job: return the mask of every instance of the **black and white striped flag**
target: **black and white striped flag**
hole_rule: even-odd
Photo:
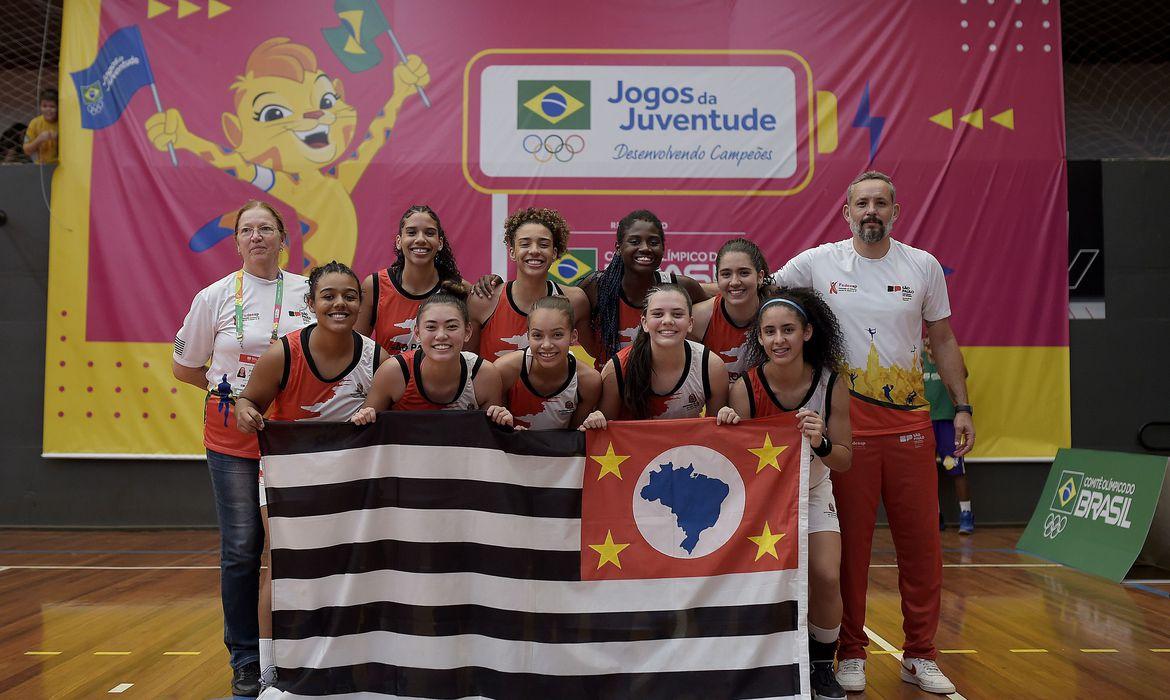
[[[479,412],[398,412],[380,415],[376,425],[270,423],[261,436],[272,550],[274,654],[278,681],[261,698],[341,697],[346,698],[734,698],[807,697],[805,499],[794,504],[787,540],[772,536],[770,558],[757,539],[738,543],[764,564],[777,558],[776,540],[793,548],[788,569],[592,580],[582,574],[605,568],[620,575],[622,545],[584,543],[582,521],[584,479],[600,482],[596,464],[587,466],[585,434],[565,431],[508,432],[492,427]],[[794,460],[796,492],[807,482],[807,458]],[[625,479],[635,479],[644,466],[630,464]],[[645,431],[662,430],[646,421]]]

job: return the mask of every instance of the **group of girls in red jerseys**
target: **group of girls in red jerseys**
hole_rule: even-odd
[[[255,433],[268,420],[350,421],[366,426],[385,410],[484,410],[493,423],[518,429],[603,429],[609,420],[679,419],[713,415],[721,425],[770,416],[789,416],[815,453],[810,481],[810,509],[833,515],[834,523],[810,527],[810,626],[829,631],[840,625],[841,605],[838,580],[840,547],[827,471],[849,469],[851,441],[847,384],[836,380],[844,359],[841,332],[827,304],[812,290],[771,288],[768,266],[758,246],[744,238],[731,239],[717,252],[715,285],[703,285],[689,277],[659,272],[665,249],[665,228],[653,213],[640,209],[620,220],[612,262],[578,286],[561,286],[548,278],[552,265],[568,249],[569,227],[557,211],[539,208],[519,210],[505,221],[504,241],[517,272],[512,281],[486,276],[473,288],[463,281],[437,214],[427,206],[411,206],[399,221],[395,263],[360,282],[352,269],[335,261],[314,270],[309,279],[309,303],[318,321],[275,342],[259,361],[236,407],[238,430]],[[261,590],[261,638],[270,636],[269,596]],[[577,344],[598,360],[595,367],[577,359],[570,349]]]

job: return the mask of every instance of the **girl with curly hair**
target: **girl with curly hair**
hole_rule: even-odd
[[[734,424],[745,418],[780,416],[793,421],[811,447],[808,502],[809,602],[810,657],[812,668],[811,686],[818,697],[846,697],[834,675],[833,665],[843,612],[840,585],[841,539],[829,470],[842,472],[851,468],[852,436],[849,415],[849,383],[839,380],[839,372],[844,366],[844,340],[839,324],[826,302],[811,288],[785,289],[762,301],[748,341],[748,369],[731,388],[730,405],[717,412],[718,423]]]
[[[505,222],[503,242],[516,268],[516,278],[492,289],[489,296],[471,296],[468,303],[474,333],[468,347],[492,362],[512,352],[528,348],[528,315],[534,302],[545,296],[562,296],[569,300],[575,318],[588,318],[589,303],[585,293],[576,287],[562,286],[549,279],[549,272],[554,262],[567,251],[570,232],[568,225],[558,211],[545,208],[531,207],[514,212]]]

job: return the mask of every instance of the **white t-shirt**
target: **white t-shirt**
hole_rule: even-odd
[[[270,346],[277,287],[277,280],[266,280],[244,272],[243,278],[243,341],[237,339],[235,317],[235,271],[198,292],[194,298],[190,309],[174,341],[173,360],[186,367],[201,367],[211,360],[207,374],[208,388],[222,391],[224,382],[230,383],[232,396],[239,396],[244,388],[257,360]],[[278,331],[279,338],[314,321],[315,317],[307,303],[308,281],[305,277],[283,271],[283,293]]]
[[[891,239],[890,251],[881,259],[869,259],[857,254],[851,238],[802,251],[772,277],[779,286],[812,287],[823,296],[840,322],[847,344],[847,366],[841,380],[848,380],[852,392],[864,400],[852,403],[888,408],[876,423],[864,419],[854,426],[854,434],[878,434],[930,423],[922,372],[922,324],[950,317],[951,312],[943,270],[936,258],[927,252]]]

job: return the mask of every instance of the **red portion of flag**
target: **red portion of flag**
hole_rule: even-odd
[[[738,426],[716,426],[714,419],[611,421],[605,431],[588,431],[582,501],[581,579],[673,578],[798,568],[799,494],[801,479],[801,438],[789,415],[741,422]]]

